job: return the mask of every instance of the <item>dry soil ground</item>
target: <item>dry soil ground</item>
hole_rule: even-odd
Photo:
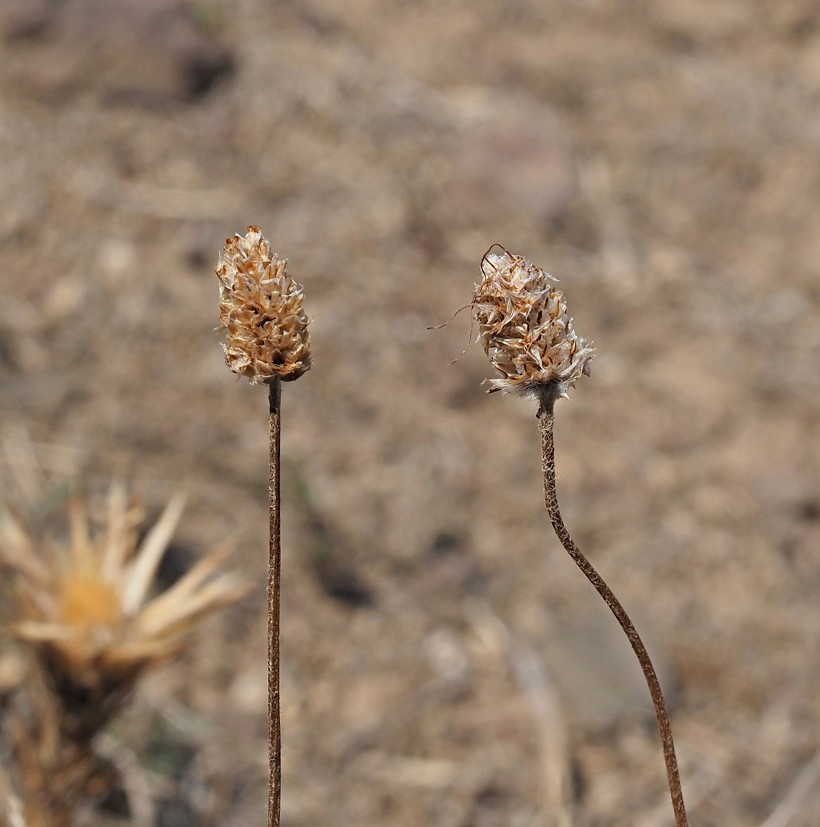
[[[284,826],[429,827],[663,827],[672,823],[651,707],[634,660],[606,611],[551,535],[541,499],[534,405],[482,393],[489,367],[477,346],[451,365],[471,337],[466,313],[430,332],[469,300],[484,249],[498,241],[561,277],[578,330],[600,349],[591,374],[558,409],[559,486],[567,523],[646,633],[669,693],[691,823],[700,827],[816,827],[820,821],[820,472],[820,14],[815,0],[491,0],[265,2],[261,0],[5,0],[0,6],[0,186],[0,422],[9,441],[24,427],[49,474],[78,478],[99,494],[115,476],[136,480],[157,508],[180,486],[190,491],[177,562],[230,534],[238,536],[235,561],[256,586],[241,606],[208,624],[185,660],[148,680],[115,734],[136,751],[157,807],[156,825],[263,825],[266,795],[265,724],[266,399],[264,391],[235,379],[223,365],[216,322],[215,257],[226,235],[258,223],[306,289],[316,366],[284,393],[285,513],[283,623]],[[88,825],[124,823],[104,808],[88,814]]]

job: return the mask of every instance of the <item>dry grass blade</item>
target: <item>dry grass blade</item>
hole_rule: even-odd
[[[184,508],[185,496],[179,493],[167,505],[160,518],[150,531],[139,549],[127,578],[127,583],[122,598],[122,609],[125,614],[133,614],[143,602],[155,574],[160,561],[173,535]]]
[[[811,799],[812,793],[816,794],[820,780],[820,751],[818,751],[808,763],[800,771],[776,808],[764,821],[761,827],[789,827],[794,824],[809,824],[809,808],[806,803]],[[820,802],[820,796],[815,795],[815,805]],[[807,817],[798,822],[801,814]]]
[[[135,530],[133,520],[129,520],[127,493],[124,485],[115,483],[111,486],[108,499],[108,511],[104,558],[101,569],[103,577],[107,579],[114,577],[116,572],[120,570],[127,555],[129,548],[133,547],[133,535]]]

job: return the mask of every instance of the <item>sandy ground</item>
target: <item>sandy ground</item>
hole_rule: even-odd
[[[256,586],[243,604],[207,625],[184,660],[149,679],[113,734],[134,750],[161,825],[263,825],[266,796],[265,709],[266,397],[224,368],[216,325],[215,257],[226,235],[258,223],[305,287],[314,343],[314,369],[284,392],[283,826],[508,827],[664,827],[672,823],[651,706],[636,664],[605,609],[551,535],[541,497],[538,437],[532,403],[482,393],[491,369],[477,345],[456,360],[472,337],[466,312],[432,332],[470,299],[481,255],[496,241],[560,276],[579,332],[599,347],[591,374],[557,410],[559,492],[568,525],[643,629],[667,687],[692,827],[816,827],[820,820],[820,534],[820,233],[820,15],[814,0],[622,0],[379,2],[224,0],[8,0],[0,5],[0,241],[0,425],[6,435],[26,429],[46,470],[102,493],[114,476],[135,481],[157,509],[179,487],[190,491],[178,552],[185,560],[230,534],[237,537],[235,563]],[[84,824],[126,823],[102,806]]]

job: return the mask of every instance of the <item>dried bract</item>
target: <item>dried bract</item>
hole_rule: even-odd
[[[479,329],[478,339],[501,378],[487,380],[489,391],[515,392],[536,398],[543,404],[552,404],[558,397],[566,397],[569,390],[582,375],[589,373],[589,363],[596,351],[574,332],[572,319],[568,316],[564,293],[553,285],[558,279],[495,244],[481,260],[482,281],[476,286],[472,306]]]
[[[228,333],[224,347],[226,362],[232,371],[249,379],[253,384],[267,384],[278,378],[284,381],[295,380],[311,367],[311,358],[308,320],[303,307],[303,288],[290,277],[286,268],[287,261],[279,259],[258,227],[251,226],[244,237],[237,234],[227,240],[220,254],[216,270],[219,281],[220,308],[219,323]]]

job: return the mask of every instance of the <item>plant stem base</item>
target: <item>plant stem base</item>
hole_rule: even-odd
[[[281,731],[280,708],[280,591],[281,569],[280,516],[280,451],[281,429],[281,381],[275,378],[269,385],[269,556],[267,597],[268,601],[268,716],[269,738],[269,774],[268,827],[279,827],[281,808]]]
[[[688,827],[676,756],[670,723],[662,690],[656,673],[644,644],[629,616],[610,588],[576,545],[564,524],[558,505],[555,472],[554,449],[554,423],[553,400],[541,404],[538,414],[542,445],[542,466],[544,481],[545,505],[555,533],[567,552],[601,596],[623,629],[637,657],[649,688],[662,741],[669,787],[676,827]]]

